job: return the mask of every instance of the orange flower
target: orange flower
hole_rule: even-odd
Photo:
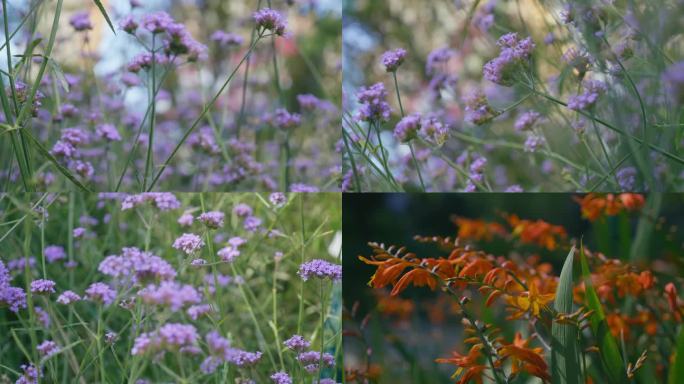
[[[624,193],[619,195],[620,200],[626,209],[631,210],[639,210],[644,206],[645,202],[643,195],[637,194],[628,193]]]
[[[596,220],[604,214],[610,216],[616,215],[625,210],[635,211],[641,209],[645,202],[643,195],[626,193],[616,196],[612,194],[601,196],[590,193],[581,198],[574,198],[581,205],[582,216],[592,222]]]
[[[421,268],[415,268],[407,273],[403,275],[401,279],[395,284],[393,289],[391,293],[392,296],[396,295],[408,287],[408,285],[412,283],[415,287],[425,286],[429,286],[431,290],[434,290],[437,286],[438,283],[435,277],[428,271]]]
[[[513,230],[513,235],[518,236],[523,243],[534,244],[545,248],[549,250],[553,250],[557,247],[558,241],[567,238],[566,230],[561,226],[553,225],[542,220],[533,221],[520,219],[515,215],[510,215],[506,217]]]
[[[403,259],[397,258],[390,258],[386,260],[371,260],[359,255],[360,260],[367,264],[377,266],[377,269],[375,273],[371,278],[369,285],[374,288],[382,288],[390,284],[394,284],[394,283],[405,269],[413,265],[413,264]]]
[[[478,241],[482,240],[491,241],[495,235],[502,236],[506,236],[506,229],[501,225],[494,222],[487,222],[481,219],[471,219],[455,216],[457,217],[452,217],[452,221],[458,226],[458,238],[466,240],[466,239],[470,239]]]
[[[550,377],[548,373],[548,366],[543,357],[543,349],[539,347],[535,348],[529,348],[528,346],[530,339],[524,340],[519,332],[515,336],[513,343],[505,345],[499,348],[498,352],[502,359],[511,358],[512,364],[512,373],[525,372],[534,376],[538,377],[544,381],[550,381]]]
[[[403,299],[399,297],[394,297],[386,295],[385,291],[383,290],[383,294],[378,294],[378,302],[377,306],[379,311],[388,316],[395,316],[402,320],[408,319],[412,314],[415,308],[415,305],[412,300]]]
[[[454,351],[452,353],[452,357],[448,358],[439,358],[435,360],[438,363],[446,363],[455,365],[458,367],[452,377],[453,378],[460,376],[459,384],[469,383],[471,381],[478,384],[482,384],[482,377],[483,373],[487,367],[478,362],[483,356],[480,350],[483,348],[482,344],[474,344],[467,355],[462,355]]]
[[[530,312],[533,316],[538,317],[540,316],[540,311],[547,308],[548,303],[554,300],[555,296],[554,292],[541,293],[538,288],[536,283],[531,282],[527,284],[530,291],[526,291],[519,295],[515,296],[508,296],[507,299],[508,304],[512,306],[512,312],[509,319],[517,319],[523,316],[526,312]]]

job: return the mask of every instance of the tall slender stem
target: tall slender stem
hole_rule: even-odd
[[[147,152],[143,182],[143,191],[146,190],[148,179],[152,165],[152,157],[154,134],[154,129],[156,109],[156,99],[155,95],[156,83],[156,34],[152,34],[152,52],[151,75],[150,84],[151,82],[150,97],[151,110],[150,117],[150,126],[148,136],[148,143]]]
[[[406,144],[409,146],[412,157],[419,179],[421,186],[423,192],[427,191],[426,190],[420,168],[419,164],[415,155],[414,150],[412,145],[410,141]],[[398,85],[398,79],[397,81],[396,71],[392,72],[395,88],[395,90],[397,97],[402,117],[402,119],[405,115]]]

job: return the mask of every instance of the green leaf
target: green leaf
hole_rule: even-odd
[[[578,330],[576,325],[554,321],[552,325],[551,363],[552,383],[557,384],[579,384],[583,381],[581,375],[578,339]],[[568,314],[572,313],[573,301],[573,264],[575,248],[574,245],[566,259],[561,272],[554,305],[555,310],[560,314]]]
[[[617,341],[609,330],[601,303],[591,281],[591,276],[583,247],[581,244],[580,253],[582,276],[585,286],[585,298],[587,307],[594,312],[590,318],[591,326],[592,331],[597,341],[600,357],[608,378],[611,383],[623,383],[628,381],[623,360],[618,347]]]
[[[678,334],[674,362],[671,366],[668,382],[670,384],[676,384],[684,382],[684,327],[681,327]]]
[[[57,167],[57,169],[80,189],[86,192],[90,192],[90,189],[81,183],[68,169],[58,162],[58,160],[51,154],[49,152],[36,137],[31,134],[29,130],[25,129],[22,129],[22,133],[26,135],[35,146],[38,151]]]
[[[114,27],[107,13],[105,8],[101,2],[101,0],[93,0],[96,5],[104,17],[113,33],[116,34],[115,28]]]

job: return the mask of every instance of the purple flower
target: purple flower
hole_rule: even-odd
[[[569,97],[567,104],[568,108],[577,111],[589,109],[594,106],[600,96],[607,91],[607,87],[605,83],[597,80],[589,80],[584,82],[584,92],[578,95]]]
[[[156,280],[171,280],[175,278],[176,272],[170,264],[158,256],[148,252],[144,252],[134,247],[122,248],[122,256],[114,255],[108,256],[98,265],[98,271],[104,274],[119,279],[130,278],[132,282],[136,282],[145,281],[149,279]]]
[[[329,279],[332,281],[340,281],[342,278],[342,266],[320,259],[314,259],[300,265],[298,274],[305,281],[313,277],[321,279]]]
[[[297,96],[297,100],[299,104],[302,109],[313,110],[319,108],[321,105],[321,100],[315,96],[311,94],[301,94]]]
[[[387,51],[382,55],[382,63],[385,67],[387,72],[395,72],[398,68],[404,61],[407,54],[406,50],[402,48],[398,48],[398,49]]]
[[[190,213],[186,212],[181,215],[177,221],[180,226],[186,227],[191,226],[194,220],[193,215]]]
[[[272,205],[276,207],[280,207],[284,206],[287,202],[287,197],[284,193],[280,192],[274,192],[276,193],[271,193],[269,196],[269,200]]]
[[[38,279],[31,282],[30,287],[31,292],[37,294],[46,294],[55,293],[55,287],[56,283],[54,281],[46,279]]]
[[[241,204],[237,204],[233,209],[233,212],[236,216],[241,217],[248,217],[252,215],[252,208],[248,205],[243,203],[239,203]]]
[[[138,24],[135,20],[132,15],[127,15],[119,22],[119,27],[126,32],[130,34],[134,34],[138,28]]]
[[[39,384],[39,379],[43,377],[42,370],[37,368],[32,364],[29,365],[23,364],[21,366],[23,373],[14,384]]]
[[[176,209],[180,207],[180,203],[174,194],[166,192],[148,192],[134,195],[127,195],[122,201],[121,209],[124,210],[130,209],[148,202],[150,202],[161,211],[166,211]]]
[[[61,349],[54,341],[46,340],[37,346],[36,348],[40,355],[45,359],[46,359],[55,354],[61,351]]]
[[[69,22],[72,27],[77,31],[81,31],[90,30],[94,28],[90,20],[88,11],[82,11],[76,13],[72,15]]]
[[[505,191],[505,192],[510,193],[519,193],[523,192],[523,190],[521,186],[517,185],[510,185]]]
[[[270,377],[274,384],[292,384],[292,380],[290,376],[285,372],[283,371],[273,373]]]
[[[218,211],[211,211],[203,213],[197,218],[209,228],[215,229],[223,227],[224,223],[225,213]]]
[[[217,254],[221,259],[222,261],[229,262],[233,262],[239,255],[240,257],[240,252],[238,248],[230,245],[220,249],[217,253]]]
[[[621,189],[624,191],[634,191],[637,185],[637,172],[636,168],[632,167],[624,167],[616,172],[616,177]]]
[[[85,291],[85,298],[92,301],[97,302],[103,303],[105,305],[110,305],[115,299],[118,293],[106,284],[99,282],[97,282],[90,285]]]
[[[193,320],[197,320],[200,317],[209,313],[213,311],[212,305],[208,304],[200,304],[198,305],[193,305],[189,307],[186,311],[187,315]]]
[[[51,321],[49,314],[39,306],[35,306],[34,309],[36,315],[38,320],[41,324],[46,329],[50,327]]]
[[[298,114],[289,112],[283,108],[278,108],[275,112],[272,118],[272,121],[275,126],[281,129],[291,129],[296,127],[301,124],[301,116]]]
[[[435,69],[439,66],[445,64],[455,55],[455,51],[447,47],[436,49],[429,53],[426,62],[426,74],[431,75],[435,73]]]
[[[536,152],[545,142],[545,141],[544,137],[536,134],[529,134],[524,144],[524,150],[527,152]]]
[[[81,299],[81,297],[77,294],[71,290],[67,290],[60,294],[56,301],[58,303],[65,305],[71,304],[73,302],[82,300]]]
[[[308,351],[300,353],[297,357],[297,360],[302,364],[307,372],[311,373],[315,372],[319,370],[319,364],[322,359],[322,361],[324,366],[330,367],[334,366],[335,362],[334,356],[326,352],[322,353],[318,351]]]
[[[9,306],[10,311],[17,313],[19,309],[27,307],[26,297],[26,293],[22,288],[14,287],[8,287],[4,289],[0,289],[0,304]]]
[[[592,62],[591,56],[585,51],[579,50],[571,46],[567,51],[563,53],[562,58],[566,63],[576,70],[579,78],[583,78],[590,66]]]
[[[131,351],[131,355],[141,355],[151,351],[166,350],[180,350],[184,347],[191,347],[196,345],[198,336],[196,328],[192,325],[188,324],[172,323],[167,323],[154,332],[142,333],[135,339],[133,347]]]
[[[388,121],[391,113],[391,109],[389,105],[386,101],[387,93],[383,83],[377,83],[367,88],[362,87],[357,95],[358,101],[361,104],[355,118],[359,121],[366,121],[370,122],[375,121]]]
[[[517,33],[509,33],[500,37],[497,43],[501,49],[499,56],[486,63],[483,68],[483,74],[486,79],[500,85],[507,86],[513,85],[515,77],[518,73],[527,63],[535,47],[534,42],[529,37],[519,41]]]
[[[242,45],[244,41],[243,37],[234,33],[227,33],[221,30],[217,30],[210,35],[210,40],[215,42],[222,46],[238,46]]]
[[[476,90],[465,97],[465,120],[476,125],[481,125],[490,121],[498,115],[489,105],[486,96],[480,90]]]
[[[85,228],[81,227],[76,227],[72,232],[72,236],[75,238],[79,238],[83,236],[85,234],[86,230]]]
[[[146,29],[154,34],[166,32],[167,28],[171,25],[176,23],[171,16],[167,13],[163,11],[159,12],[152,13],[143,16],[141,20],[141,25]]]
[[[97,126],[96,131],[96,135],[101,138],[105,140],[110,142],[115,141],[121,141],[121,137],[118,131],[114,125],[110,124],[102,124]]]
[[[516,121],[514,126],[517,131],[530,130],[534,125],[536,123],[540,120],[541,116],[538,112],[532,111],[527,111],[518,117]]]
[[[226,353],[224,357],[226,361],[235,365],[239,367],[247,367],[252,366],[259,362],[262,356],[262,352],[251,352],[245,351],[238,349],[230,348]]]
[[[443,124],[437,117],[431,116],[423,119],[420,124],[420,133],[424,138],[427,141],[438,146],[442,146],[445,143],[448,136],[448,127]]]
[[[319,192],[319,188],[318,187],[305,184],[301,183],[293,183],[295,184],[291,184],[289,188],[291,192],[313,193],[315,193]]]
[[[253,14],[253,18],[257,26],[257,28],[265,30],[269,30],[273,33],[280,36],[284,35],[286,26],[286,22],[283,16],[279,12],[269,8],[264,8],[259,10]]]
[[[294,351],[302,351],[310,347],[310,342],[303,337],[299,335],[294,335],[284,342],[284,345],[288,348]]]
[[[198,304],[201,300],[201,295],[192,285],[184,284],[180,284],[176,282],[166,281],[157,285],[150,285],[138,292],[138,294],[144,303],[162,306],[168,306],[172,312],[176,312],[191,304]]]
[[[261,225],[262,221],[261,219],[255,216],[249,216],[251,217],[247,217],[244,221],[243,226],[247,231],[252,232],[256,231]]]
[[[415,114],[408,115],[404,117],[399,121],[395,127],[394,132],[394,137],[399,141],[403,143],[409,142],[417,136],[417,132],[421,129],[421,116],[417,113],[413,113]]]
[[[47,262],[52,263],[66,258],[66,253],[63,247],[55,245],[49,245],[44,250],[44,255]]]
[[[195,252],[201,248],[205,245],[203,240],[198,236],[194,234],[184,233],[173,242],[173,248],[180,250],[189,255]]]

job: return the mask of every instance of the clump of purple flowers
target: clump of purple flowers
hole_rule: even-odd
[[[398,68],[404,61],[404,60],[407,55],[407,51],[401,47],[397,49],[388,51],[383,54],[381,60],[383,65],[384,65],[387,72],[395,72]]]
[[[318,372],[319,368],[319,364],[322,360],[323,365],[329,367],[333,367],[335,363],[335,359],[334,356],[326,352],[322,353],[318,351],[308,351],[300,353],[297,357],[297,360],[303,365],[305,370],[310,373]]]
[[[97,282],[90,285],[85,291],[85,298],[92,301],[101,303],[105,305],[111,305],[117,296],[117,292],[106,284],[101,282]]]
[[[498,114],[490,106],[485,95],[481,91],[477,90],[472,92],[465,97],[465,120],[476,125],[481,125],[490,121]]]
[[[90,20],[89,13],[88,11],[81,11],[72,15],[69,21],[70,25],[77,31],[85,31],[93,29],[93,26]]]
[[[213,229],[217,229],[223,227],[224,223],[225,216],[224,212],[216,211],[203,212],[197,219],[203,223],[209,228]]]
[[[386,102],[387,94],[383,83],[377,83],[369,87],[362,87],[357,95],[358,101],[361,104],[356,115],[356,120],[369,122],[378,121],[388,121],[391,113],[391,109],[388,103]]]
[[[262,30],[268,30],[277,35],[283,36],[285,34],[286,24],[285,18],[277,11],[269,8],[264,8],[259,10],[253,14],[253,18],[258,28]]]
[[[55,342],[50,340],[46,340],[37,346],[36,348],[39,353],[42,357],[46,359],[50,357],[55,354],[60,353],[61,349]]]
[[[66,258],[66,253],[63,247],[54,245],[51,245],[44,248],[44,255],[47,262],[52,263]]]
[[[141,355],[150,352],[155,352],[169,350],[177,350],[182,352],[184,347],[193,347],[197,344],[198,334],[196,329],[193,325],[177,323],[169,323],[162,326],[156,331],[147,333],[143,333],[136,338],[131,353],[133,355]]]
[[[72,303],[73,302],[81,300],[80,296],[74,292],[70,290],[67,290],[60,294],[56,301],[57,303],[67,305]]]
[[[418,132],[421,128],[421,116],[417,113],[413,113],[415,114],[408,115],[404,117],[399,121],[395,127],[394,132],[394,137],[399,141],[403,143],[409,142],[416,137]]]
[[[170,264],[161,258],[149,252],[145,252],[135,247],[124,247],[121,255],[114,255],[108,256],[98,265],[98,271],[106,275],[108,275],[120,280],[129,279],[133,283],[151,280],[173,280],[176,276],[176,271]]]
[[[164,192],[149,192],[125,196],[122,201],[121,208],[123,210],[128,210],[146,203],[150,203],[161,211],[165,211],[178,209],[181,205],[177,198],[172,193]]]
[[[138,294],[144,303],[169,307],[171,311],[176,312],[180,310],[184,307],[193,304],[198,304],[202,298],[199,292],[191,285],[179,283],[171,281],[166,281],[156,285],[150,285],[143,289]]]
[[[46,294],[55,293],[55,288],[56,284],[54,281],[46,279],[38,279],[31,282],[30,287],[31,293],[40,294]]]
[[[177,249],[182,251],[188,255],[193,254],[205,245],[204,241],[197,235],[188,233],[184,233],[173,242],[173,248]]]
[[[535,47],[534,43],[530,37],[520,40],[517,33],[509,33],[500,37],[496,44],[501,48],[499,56],[486,63],[483,68],[483,74],[486,79],[503,86],[510,86],[514,83],[516,76],[521,69],[524,69]]]
[[[298,273],[305,282],[311,278],[325,279],[329,279],[332,281],[340,281],[342,278],[342,266],[320,259],[314,259],[300,265],[299,271]]]
[[[308,349],[310,347],[311,343],[302,336],[298,335],[294,335],[286,340],[282,343],[289,349],[298,352]]]
[[[290,376],[285,372],[283,371],[273,373],[270,377],[274,384],[292,384],[292,380]]]
[[[16,313],[21,308],[26,308],[26,295],[23,289],[10,286],[11,278],[9,272],[2,261],[0,259],[0,305],[7,305],[11,311]]]
[[[527,111],[520,115],[516,121],[514,126],[517,131],[531,130],[536,123],[541,120],[541,114],[535,111]]]
[[[584,82],[584,92],[575,96],[570,97],[567,104],[568,108],[576,111],[587,110],[594,106],[598,100],[599,96],[600,96],[607,91],[607,87],[604,82],[596,80],[589,80]]]

